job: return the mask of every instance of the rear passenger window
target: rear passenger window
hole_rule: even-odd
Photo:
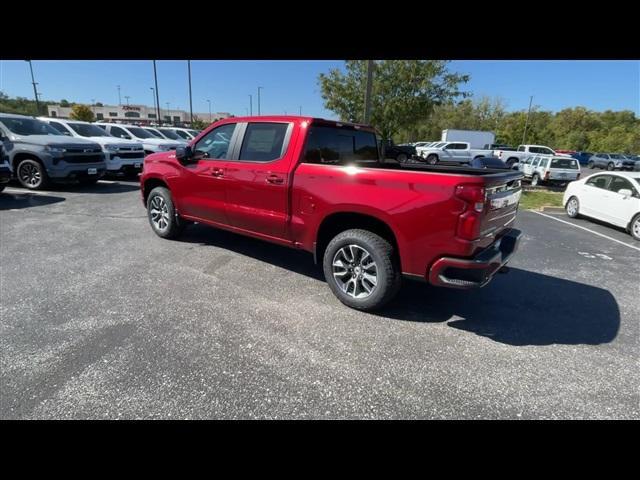
[[[378,146],[375,133],[342,127],[318,126],[311,126],[308,133],[303,162],[309,163],[330,164],[344,164],[350,162],[378,162]]]
[[[240,152],[239,160],[256,161],[266,162],[281,158],[284,154],[283,147],[289,123],[248,123]]]
[[[600,176],[591,177],[588,181],[587,179],[586,185],[587,185],[598,188],[607,189],[608,186],[610,181],[611,177],[607,175],[598,175]]]
[[[549,159],[541,159],[540,164],[540,166],[546,168],[549,163]]]

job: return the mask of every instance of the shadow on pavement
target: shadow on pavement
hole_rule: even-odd
[[[50,183],[44,190],[51,192],[70,193],[112,194],[122,193],[139,190],[139,184],[136,180],[123,182],[110,180],[109,182],[98,181],[97,183],[89,185],[84,185],[76,183]],[[24,188],[16,181],[12,181],[10,185],[13,188],[19,189],[27,193],[31,190]]]
[[[64,201],[66,198],[61,197],[39,194],[38,195],[25,191],[25,193],[9,193],[5,191],[0,193],[0,211],[5,210],[20,209],[43,206]]]
[[[610,342],[616,337],[620,323],[620,312],[616,300],[609,291],[580,283],[511,267],[507,275],[498,274],[489,285],[481,289],[465,291],[433,287],[421,282],[405,281],[399,294],[391,304],[375,314],[382,317],[415,322],[447,322],[450,327],[469,332],[509,345],[589,344],[594,345]],[[216,246],[319,280],[325,280],[321,268],[315,265],[310,254],[197,224],[187,228],[180,241]]]

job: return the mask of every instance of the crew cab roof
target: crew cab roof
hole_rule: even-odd
[[[287,115],[264,115],[260,116],[231,117],[219,120],[216,123],[257,122],[299,122],[306,121],[315,125],[337,126],[338,127],[344,126],[368,131],[375,132],[375,128],[369,125],[342,121],[325,119],[316,117]]]

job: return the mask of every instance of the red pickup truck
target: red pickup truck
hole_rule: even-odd
[[[188,145],[173,151],[152,154],[145,158],[141,180],[141,194],[153,232],[164,238],[176,238],[188,223],[197,222],[310,252],[322,263],[326,280],[333,293],[346,305],[361,310],[376,310],[392,299],[399,289],[402,277],[424,280],[435,286],[469,288],[484,286],[515,252],[522,234],[513,227],[521,193],[521,173],[513,171],[388,163],[384,161],[383,144],[376,130],[368,126],[297,116],[261,116],[257,117],[233,117],[216,122],[202,132]]]

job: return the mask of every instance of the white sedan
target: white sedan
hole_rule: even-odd
[[[640,240],[640,172],[612,172],[593,174],[586,178],[569,183],[564,193],[563,204],[569,217],[574,218],[580,215],[600,220],[626,229],[635,239]]]

